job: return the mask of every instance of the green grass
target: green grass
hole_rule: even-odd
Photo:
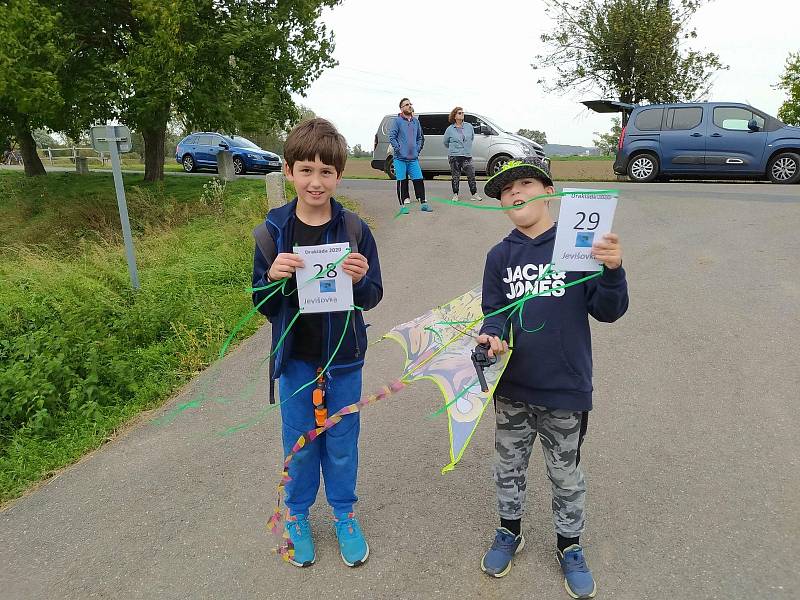
[[[103,443],[115,430],[143,410],[161,405],[176,389],[211,363],[231,329],[252,306],[246,288],[250,285],[253,247],[251,231],[267,211],[263,181],[241,179],[228,183],[223,193],[214,195],[204,188],[211,178],[166,178],[163,183],[145,184],[140,176],[124,176],[142,289],[132,293],[122,245],[112,175],[106,174],[51,173],[45,177],[27,178],[20,172],[0,172],[0,443],[0,503],[15,498],[33,484]],[[264,320],[258,316],[240,333],[239,341],[253,332]]]

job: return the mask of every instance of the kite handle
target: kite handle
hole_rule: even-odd
[[[477,375],[479,380],[482,392],[487,393],[489,390],[487,382],[484,375],[484,369],[496,363],[497,359],[495,356],[489,356],[488,351],[490,347],[489,344],[479,344],[471,351],[471,358],[476,370]]]

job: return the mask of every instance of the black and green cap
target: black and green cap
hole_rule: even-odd
[[[548,186],[553,186],[553,181],[550,172],[549,161],[537,156],[527,156],[520,160],[512,160],[504,164],[500,171],[487,180],[485,185],[484,193],[488,196],[499,200],[503,188],[509,183],[519,179],[528,178],[534,178],[541,181]]]

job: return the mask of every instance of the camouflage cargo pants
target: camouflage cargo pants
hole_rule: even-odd
[[[497,396],[495,400],[496,421],[494,474],[497,493],[499,516],[506,519],[520,519],[524,512],[527,482],[527,470],[532,449],[537,433],[540,439],[548,475],[552,485],[552,508],[556,533],[566,537],[577,537],[583,533],[584,527],[585,481],[580,465],[580,445],[585,433],[586,413],[546,408]]]

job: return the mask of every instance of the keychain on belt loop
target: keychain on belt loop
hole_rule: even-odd
[[[325,380],[322,368],[318,368],[317,371],[316,387],[312,393],[312,400],[314,408],[315,423],[317,427],[322,427],[327,419],[328,413],[325,401]]]

